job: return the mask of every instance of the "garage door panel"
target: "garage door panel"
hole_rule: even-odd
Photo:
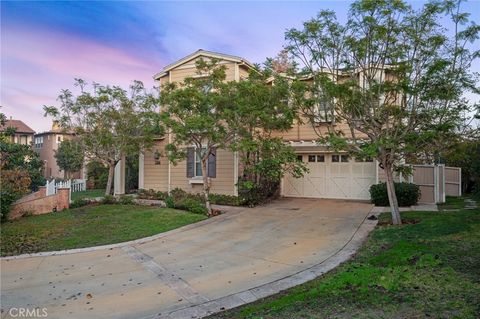
[[[301,178],[296,179],[289,175],[284,177],[282,193],[284,196],[301,197],[327,198],[344,199],[364,199],[368,200],[370,198],[369,191],[370,186],[375,183],[376,165],[372,162],[358,162],[351,160],[348,162],[332,162],[330,154],[325,154],[325,162],[307,162],[310,172]]]
[[[312,177],[307,179],[306,178],[303,182],[304,186],[304,191],[305,197],[313,197],[318,198],[326,195],[325,185],[326,183],[326,178],[324,177]]]

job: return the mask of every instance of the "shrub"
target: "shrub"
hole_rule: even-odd
[[[115,204],[117,203],[117,199],[113,196],[111,195],[107,195],[102,199],[101,203],[104,204]]]
[[[193,198],[184,198],[175,203],[175,208],[184,210],[197,214],[207,214],[207,210],[204,204],[198,200]]]
[[[90,201],[86,199],[82,198],[80,198],[75,200],[70,204],[70,208],[77,208],[85,206],[91,203],[90,202]]]
[[[417,204],[421,194],[419,186],[415,184],[402,182],[403,183],[395,183],[395,192],[397,196],[398,204],[401,207],[406,207],[411,206]],[[386,183],[379,183],[381,184],[372,185],[370,188],[371,202],[377,206],[389,206],[388,196]]]
[[[165,204],[167,208],[175,208],[175,203],[172,197],[170,196],[168,196],[165,200]]]
[[[165,200],[168,196],[168,192],[156,191],[152,189],[147,190],[143,189],[139,189],[137,193],[138,194],[138,198],[142,199],[161,200]]]
[[[2,221],[6,220],[10,211],[10,207],[14,201],[18,199],[27,193],[31,184],[31,180],[29,176],[28,171],[20,169],[14,169],[10,170],[2,170],[2,175],[0,181],[0,209],[1,217]]]
[[[239,206],[243,205],[243,200],[241,197],[229,195],[217,194],[210,194],[210,200],[212,204],[222,205]]]
[[[134,199],[133,197],[129,196],[121,196],[118,202],[122,205],[131,205],[135,204]]]

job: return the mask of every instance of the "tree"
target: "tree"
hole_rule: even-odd
[[[280,136],[282,132],[288,131],[292,126],[297,113],[290,103],[290,78],[276,74],[274,70],[267,68],[263,70],[257,69],[251,72],[248,78],[239,82],[232,82],[228,84],[226,93],[231,104],[226,111],[226,120],[236,133],[231,149],[239,152],[243,173],[242,180],[239,186],[254,195],[251,199],[252,203],[273,196],[278,192],[281,178],[288,173],[300,178],[307,170],[305,164],[297,160],[297,156],[291,146],[286,144]]]
[[[0,168],[1,174],[0,183],[1,217],[3,221],[6,218],[11,204],[23,195],[31,191],[36,191],[38,187],[45,184],[45,180],[43,177],[43,162],[37,153],[32,150],[30,146],[11,143],[11,139],[0,139]]]
[[[196,63],[198,77],[188,77],[181,83],[167,83],[162,88],[160,100],[165,109],[162,113],[162,119],[171,136],[171,141],[167,146],[168,156],[171,162],[175,163],[181,159],[185,159],[187,155],[187,147],[193,146],[195,155],[200,159],[203,183],[203,193],[207,210],[210,215],[212,211],[209,198],[210,188],[207,165],[209,157],[215,156],[215,149],[225,149],[230,145],[234,137],[235,133],[225,120],[225,112],[228,108],[229,102],[224,92],[226,85],[224,81],[226,77],[225,67],[218,64],[218,60],[214,59],[207,61],[200,59]]]
[[[401,163],[408,155],[424,151],[428,145],[434,142],[440,147],[457,127],[461,113],[467,112],[471,106],[462,96],[467,91],[478,93],[475,83],[476,79],[469,70],[472,61],[479,56],[479,51],[469,51],[469,43],[478,40],[479,26],[468,22],[468,14],[460,12],[460,1],[427,2],[420,10],[414,10],[403,1],[371,0],[358,0],[351,5],[347,22],[343,24],[337,21],[333,11],[322,11],[314,18],[304,23],[302,29],[291,29],[286,32],[287,49],[302,65],[304,74],[312,80],[308,83],[298,81],[294,86],[295,98],[304,116],[311,122],[325,122],[328,129],[324,132],[318,131],[319,141],[334,148],[343,149],[358,157],[374,157],[386,172],[388,195],[394,224],[402,224],[393,183],[395,170],[409,173]],[[438,23],[444,15],[452,22],[454,30],[446,30]],[[338,122],[348,123],[350,134],[343,134],[335,127]]]
[[[54,156],[56,157],[57,164],[61,169],[65,171],[65,178],[70,178],[71,173],[78,171],[83,168],[84,158],[84,151],[80,141],[70,140],[63,141],[55,152]]]
[[[94,83],[91,92],[87,91],[87,84],[84,80],[76,79],[74,85],[80,89],[80,94],[75,97],[70,90],[63,90],[59,96],[60,106],[44,106],[45,116],[49,115],[56,119],[65,130],[74,132],[83,146],[87,159],[99,161],[108,167],[109,171],[105,194],[107,195],[111,193],[115,165],[121,160],[122,156],[134,155],[153,146],[155,136],[162,134],[162,127],[160,126],[158,110],[156,103],[157,99],[153,94],[146,91],[142,82],[134,81],[129,92],[117,86],[104,86]]]

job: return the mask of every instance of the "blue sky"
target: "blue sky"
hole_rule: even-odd
[[[1,1],[1,87],[0,104],[5,114],[24,121],[37,131],[49,130],[51,123],[50,119],[43,118],[42,105],[55,104],[56,97],[62,88],[72,88],[73,79],[79,77],[89,81],[126,86],[134,79],[142,80],[148,88],[154,85],[152,75],[160,71],[162,67],[200,48],[242,56],[252,62],[261,63],[268,57],[275,56],[283,47],[285,30],[292,27],[300,27],[302,22],[312,17],[321,9],[335,10],[340,19],[346,19],[350,1],[268,1],[264,2],[244,1],[175,2],[160,1],[136,2],[124,1],[75,1],[69,2],[47,1]],[[464,10],[472,13],[471,20],[480,21],[479,1],[470,1],[464,5]],[[413,6],[419,6],[424,2],[414,1]]]

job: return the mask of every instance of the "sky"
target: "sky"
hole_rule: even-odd
[[[254,63],[262,63],[268,57],[273,57],[283,48],[285,30],[293,27],[300,28],[303,22],[313,17],[321,9],[335,10],[340,20],[346,19],[350,1],[207,1],[68,1],[2,1],[0,5],[1,31],[0,112],[24,122],[38,132],[50,130],[52,119],[43,117],[43,105],[58,105],[56,98],[62,89],[71,89],[75,94],[74,79],[81,78],[89,82],[127,87],[133,80],[142,80],[147,88],[155,86],[152,76],[165,66],[199,49],[203,49],[240,56]],[[471,13],[471,19],[480,23],[480,1],[474,0],[464,4],[464,10]],[[413,1],[411,5],[420,6],[422,1]],[[475,64],[474,68],[480,72],[480,64]]]

